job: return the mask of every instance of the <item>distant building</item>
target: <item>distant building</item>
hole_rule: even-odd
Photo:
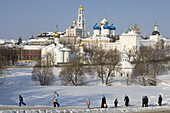
[[[84,9],[82,5],[81,3],[79,10],[78,11],[77,27],[82,29],[82,37],[86,37],[86,31],[85,18]]]
[[[116,66],[115,73],[115,77],[121,78],[119,77],[128,78],[126,77],[131,78],[133,74],[134,67],[129,61],[129,56],[128,58],[127,54],[123,53],[121,56],[121,60]]]
[[[41,61],[45,63],[47,63],[51,65],[56,65],[65,63],[69,63],[71,60],[71,50],[63,45],[59,42],[60,36],[58,33],[58,29],[54,35],[55,38],[53,39],[55,40],[54,43],[44,47],[43,49],[42,47],[41,56]]]
[[[116,28],[113,24],[113,22],[109,27],[109,24],[106,18],[104,16],[104,19],[100,22],[101,26],[100,26],[96,23],[93,27],[94,32],[93,33],[93,37],[109,37],[113,36],[113,38],[116,34],[115,33]]]
[[[21,60],[23,62],[36,62],[41,60],[41,49],[44,47],[42,46],[29,45],[25,45],[21,47],[22,48],[17,50],[20,51],[21,51],[21,58],[17,57],[20,58],[17,60]]]

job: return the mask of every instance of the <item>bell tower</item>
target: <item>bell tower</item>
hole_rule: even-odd
[[[81,3],[79,10],[78,9],[78,14],[77,27],[81,28],[82,30],[82,37],[86,37],[86,29],[85,22],[84,9]]]

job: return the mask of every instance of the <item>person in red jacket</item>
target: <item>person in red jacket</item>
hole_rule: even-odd
[[[87,105],[90,110],[90,101],[87,97]]]

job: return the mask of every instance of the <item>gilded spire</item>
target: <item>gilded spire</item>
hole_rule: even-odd
[[[137,29],[137,25],[135,23],[134,29]]]
[[[74,16],[73,25],[74,26],[76,26],[76,23],[75,18]]]
[[[138,26],[138,31],[139,33],[140,29]]]
[[[83,10],[84,9],[81,3],[79,10]]]
[[[56,31],[54,35],[55,38],[60,38],[60,34],[58,34],[58,25],[56,25]]]

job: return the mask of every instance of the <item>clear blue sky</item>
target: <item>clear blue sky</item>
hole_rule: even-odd
[[[86,31],[90,31],[92,34],[93,30],[92,27],[96,22],[100,23],[103,18],[105,12],[107,20],[111,23],[113,22],[116,27],[116,34],[122,34],[127,28],[132,26],[136,23],[141,29],[142,34],[145,36],[149,36],[154,28],[155,21],[157,21],[160,33],[165,37],[170,37],[170,0],[0,0],[0,38],[14,39],[18,39],[20,36],[24,39],[28,39],[33,35],[34,37],[38,35],[38,33],[46,31],[55,31],[57,23],[59,26],[59,31],[65,31],[66,28],[72,25],[72,23],[74,16],[77,21],[78,8],[82,2],[85,12],[86,26]]]

